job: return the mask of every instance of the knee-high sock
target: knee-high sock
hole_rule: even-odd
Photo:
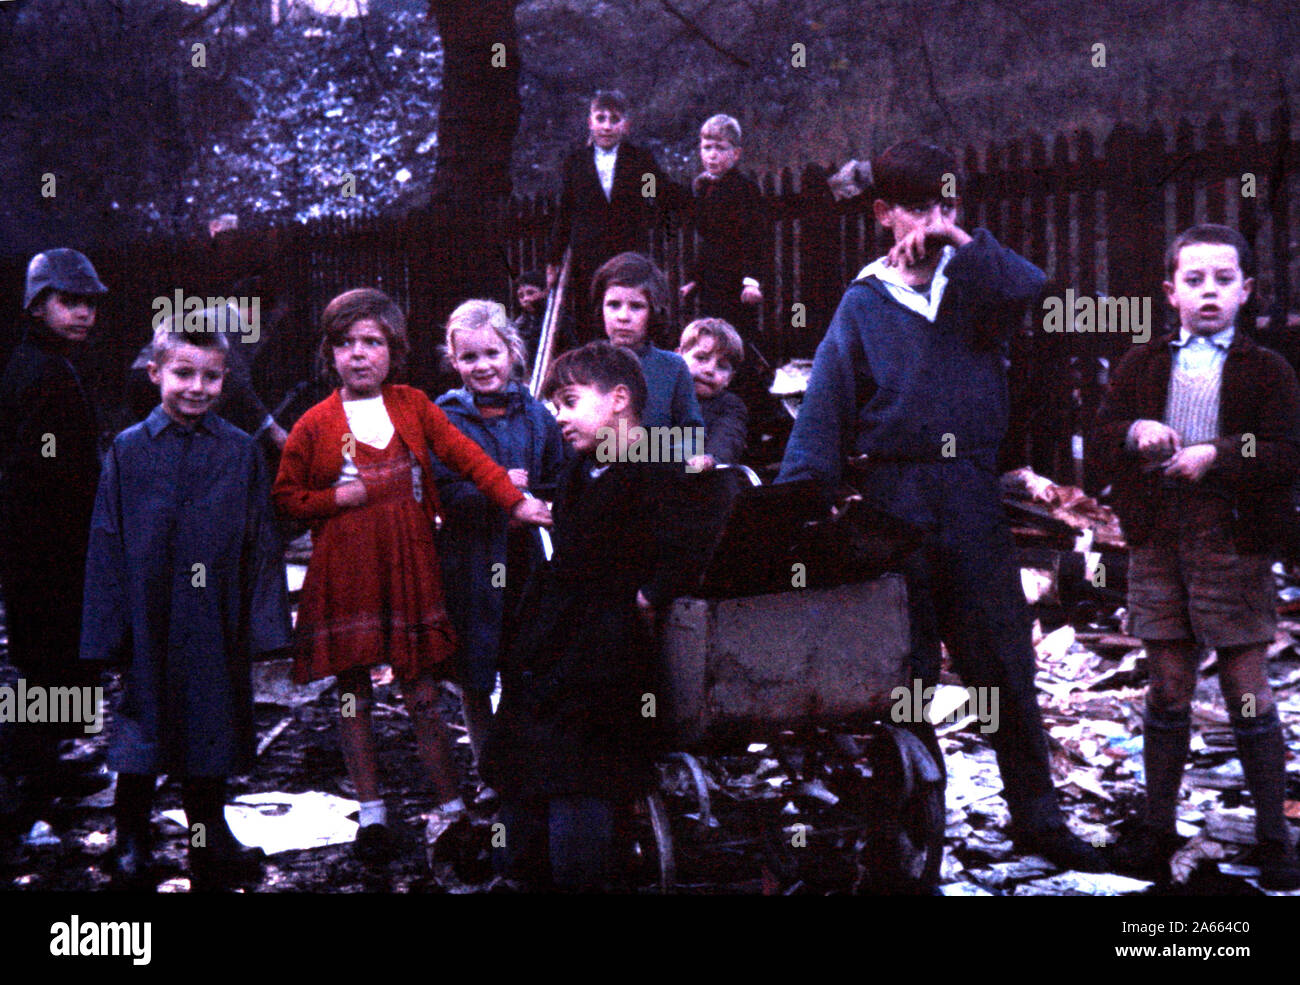
[[[1253,718],[1232,717],[1232,726],[1243,771],[1255,805],[1257,836],[1259,841],[1290,843],[1290,831],[1284,812],[1285,784],[1285,744],[1276,707],[1270,707],[1268,711]]]
[[[1173,833],[1176,829],[1176,809],[1181,782],[1190,744],[1190,711],[1170,712],[1158,711],[1148,704],[1144,718],[1144,764],[1147,792],[1147,823],[1162,831]]]

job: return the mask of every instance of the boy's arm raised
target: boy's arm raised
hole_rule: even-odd
[[[945,270],[950,283],[964,286],[977,300],[994,305],[1008,304],[1023,305],[1033,302],[1043,289],[1046,282],[1046,274],[1031,262],[998,242],[987,229],[978,228],[964,246],[959,246]]]

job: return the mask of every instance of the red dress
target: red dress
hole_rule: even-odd
[[[413,471],[414,458],[396,430],[386,449],[380,450],[356,441],[354,460],[368,496],[365,505],[343,511],[325,521],[315,536],[312,555],[303,588],[297,622],[293,678],[298,684],[323,678],[354,668],[387,663],[399,681],[408,681],[425,672],[449,677],[456,640],[446,609],[433,532],[416,490],[423,490]]]

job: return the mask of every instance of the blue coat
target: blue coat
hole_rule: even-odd
[[[106,459],[91,524],[81,654],[83,659],[112,661],[123,666],[122,698],[111,727],[109,763],[119,773],[172,773],[194,777],[225,777],[251,766],[253,735],[249,655],[289,647],[291,635],[281,546],[272,521],[266,471],[255,440],[211,412],[189,431],[170,419],[159,406],[146,420],[118,434]]]
[[[681,356],[647,344],[632,352],[637,355],[646,379],[648,394],[647,404],[641,416],[641,423],[647,427],[704,427],[704,422],[694,391],[694,384],[687,365]]]
[[[482,494],[475,485],[435,460],[432,466],[444,512],[444,523],[438,535],[438,549],[443,571],[447,605],[460,640],[457,657],[462,683],[489,693],[494,686],[507,594],[498,583],[493,585],[493,564],[506,564],[508,517]],[[455,426],[505,469],[522,468],[529,472],[531,493],[543,499],[553,499],[555,484],[568,453],[557,423],[547,407],[514,382],[507,385],[509,400],[505,416],[484,419],[466,388],[449,391],[436,401]],[[528,577],[529,571],[508,571],[507,578],[521,587]]]

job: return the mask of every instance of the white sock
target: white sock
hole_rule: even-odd
[[[440,805],[438,809],[440,813],[448,814],[462,812],[465,810],[465,805],[461,796],[457,796],[456,798]]]
[[[359,823],[361,827],[365,827],[377,824],[381,825],[386,824],[386,811],[385,802],[381,799],[373,801],[360,803],[360,818]]]

